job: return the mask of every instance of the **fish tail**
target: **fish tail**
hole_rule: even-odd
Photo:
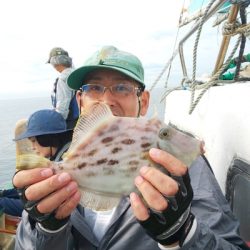
[[[21,154],[16,157],[16,169],[20,170],[24,170],[36,168],[43,167],[49,167],[51,162],[47,159],[43,157],[39,156],[35,154]]]

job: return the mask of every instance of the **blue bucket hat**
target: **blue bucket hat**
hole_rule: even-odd
[[[29,119],[27,123],[27,127],[26,131],[25,131],[14,139],[14,141],[16,141],[27,138],[42,135],[53,134],[57,134],[66,132],[73,129],[67,129],[66,121],[64,119],[62,115],[54,110],[50,109],[43,109],[45,110],[40,110],[32,114]]]

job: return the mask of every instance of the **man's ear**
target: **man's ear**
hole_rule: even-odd
[[[145,116],[147,112],[149,104],[150,94],[148,91],[143,91],[140,96],[139,98],[140,98],[141,107],[140,114],[141,116]]]
[[[81,97],[82,93],[79,89],[76,93],[76,98],[79,110],[81,111]]]

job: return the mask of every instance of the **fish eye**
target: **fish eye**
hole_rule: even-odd
[[[163,137],[168,137],[169,136],[169,132],[167,128],[162,128],[159,133],[160,136]]]
[[[166,131],[164,131],[163,134],[163,136],[166,136],[164,137],[168,136],[168,132]]]

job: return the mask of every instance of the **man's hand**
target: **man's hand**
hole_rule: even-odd
[[[20,171],[13,177],[13,184],[18,190],[24,203],[25,210],[29,213],[30,217],[36,221],[41,223],[41,225],[48,229],[55,230],[59,228],[68,221],[67,219],[80,201],[80,193],[77,187],[77,183],[73,181],[71,177],[68,173],[54,174],[50,168],[35,168],[37,169],[25,170]],[[55,222],[59,222],[57,228],[53,225]]]
[[[189,178],[187,166],[186,166],[180,161],[166,152],[158,149],[151,149],[149,153],[152,160],[161,165],[171,174],[168,175],[155,168],[142,167],[140,171],[140,176],[136,176],[135,183],[147,205],[146,206],[140,197],[135,193],[131,193],[130,198],[133,211],[135,216],[151,237],[163,245],[170,245],[177,242],[182,245],[192,225],[194,217],[190,212],[190,205],[193,197],[193,193]]]

